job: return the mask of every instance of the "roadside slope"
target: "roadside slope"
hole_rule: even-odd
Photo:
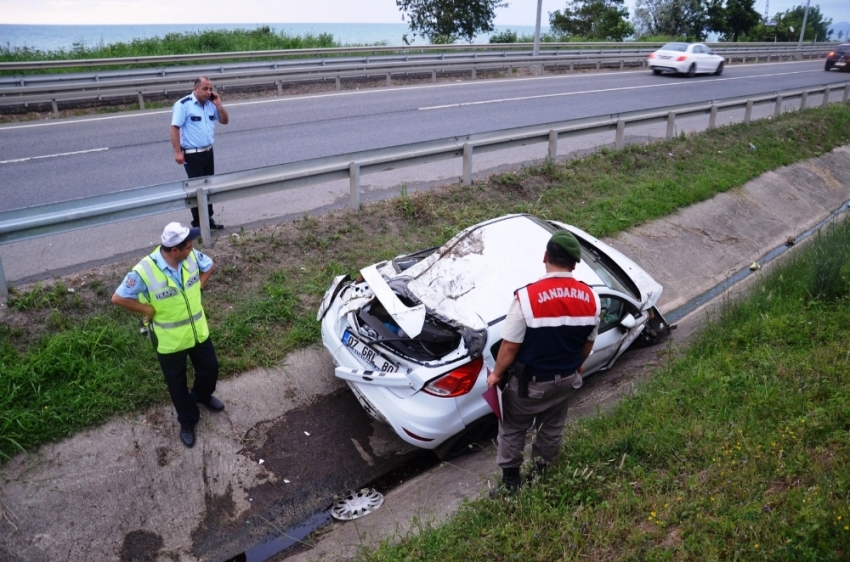
[[[191,450],[176,446],[172,408],[164,406],[124,417],[25,455],[18,455],[0,469],[0,529],[0,560],[128,560],[141,555],[151,559],[213,560],[237,553],[208,550],[202,542],[209,532],[227,535],[251,515],[255,491],[265,483],[286,487],[287,472],[273,472],[245,453],[247,440],[262,443],[272,438],[265,431],[287,411],[302,408],[342,386],[333,378],[331,363],[321,349],[312,348],[288,356],[276,368],[256,370],[220,383],[218,394],[229,406],[220,416],[204,416],[198,446]],[[662,307],[665,312],[700,295],[703,291],[824,219],[850,199],[850,148],[844,146],[820,157],[770,172],[738,188],[608,240],[653,274],[666,287]],[[291,558],[297,560],[344,560],[353,558],[360,547],[383,539],[402,536],[425,521],[440,521],[465,499],[481,494],[496,471],[491,451],[484,451],[441,466],[389,493],[382,509],[354,523],[336,524],[319,537],[315,548]],[[616,370],[596,377],[584,390],[572,413],[591,413],[630,389],[649,368],[661,361],[662,348],[628,355]],[[375,426],[368,448],[388,454],[404,452],[395,437]],[[258,541],[277,530],[262,526],[254,535]],[[687,330],[675,334],[674,342],[684,341]]]

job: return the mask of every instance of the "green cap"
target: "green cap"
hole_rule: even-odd
[[[573,234],[567,231],[559,231],[552,235],[550,242],[554,243],[564,249],[569,256],[570,256],[577,262],[581,262],[581,248],[579,243]]]

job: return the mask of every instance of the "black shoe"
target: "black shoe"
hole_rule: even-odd
[[[196,228],[200,227],[199,226],[199,221],[197,221],[193,220],[191,223],[191,227]]]
[[[222,411],[226,406],[218,399],[214,396],[210,396],[208,400],[200,402],[208,408],[213,411]]]
[[[538,462],[534,464],[532,468],[525,474],[524,480],[524,484],[530,484],[540,480],[544,477],[548,467],[548,464]]]
[[[511,496],[517,493],[522,485],[522,481],[520,477],[520,467],[512,467],[510,468],[503,468],[503,476],[501,485],[490,490],[489,497],[493,499],[503,496]]]
[[[181,428],[180,432],[180,436],[181,440],[186,447],[191,448],[194,446],[195,440],[195,434],[193,428]]]
[[[221,230],[225,228],[225,226],[221,224],[216,223],[214,220],[210,219],[210,224],[209,222],[210,229],[215,230]]]

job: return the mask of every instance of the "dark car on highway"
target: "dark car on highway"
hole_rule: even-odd
[[[837,46],[836,48],[829,53],[826,59],[824,70],[829,71],[834,67],[840,70],[850,70],[850,43],[846,43]]]

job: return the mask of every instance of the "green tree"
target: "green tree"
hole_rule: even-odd
[[[775,26],[765,27],[761,24],[752,29],[748,34],[749,40],[761,40],[765,38],[771,40],[775,37],[778,42],[798,42],[800,35],[805,8],[804,4],[774,15]],[[829,28],[832,23],[832,19],[825,19],[821,13],[819,5],[809,7],[806,29],[804,35],[804,41],[811,41],[817,39],[821,41],[830,40]]]
[[[745,37],[761,22],[761,16],[753,7],[755,0],[726,0],[725,5],[723,0],[711,0],[706,7],[706,12],[708,20],[708,29],[721,34],[723,40],[735,42],[741,37]]]
[[[494,31],[493,23],[496,8],[508,6],[501,0],[395,0],[402,13],[402,19],[408,22],[412,32],[428,39],[433,43],[451,43],[459,38],[463,38],[471,42],[478,33]]]
[[[683,37],[701,41],[705,39],[709,26],[709,17],[704,0],[637,0],[633,19],[638,36],[657,35]]]
[[[557,10],[550,14],[550,27],[555,32],[570,36],[576,36],[594,40],[621,41],[634,33],[634,28],[628,20],[629,13],[624,4],[624,0],[569,0],[567,5],[563,12]]]

